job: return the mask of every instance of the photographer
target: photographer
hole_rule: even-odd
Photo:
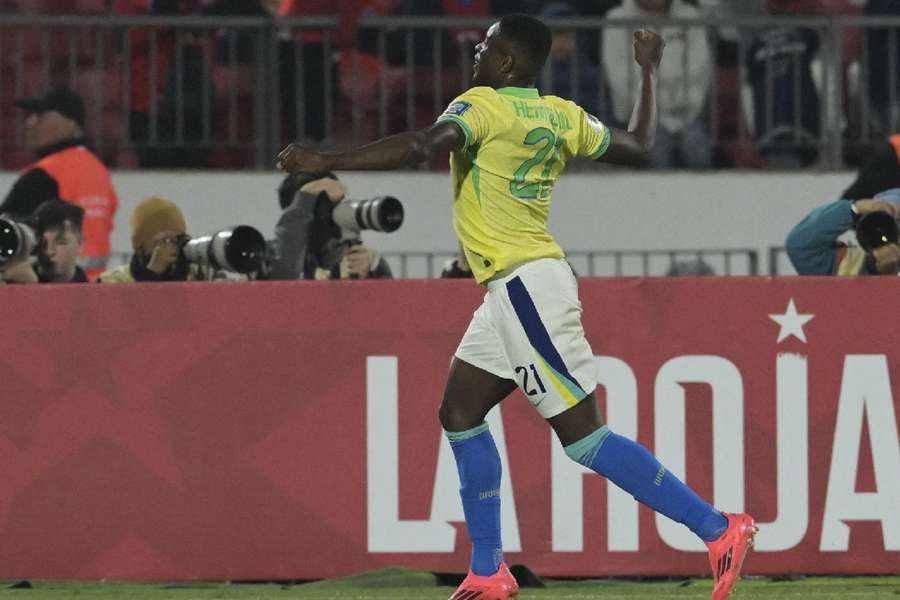
[[[89,281],[85,272],[76,264],[84,242],[82,228],[84,217],[84,210],[79,206],[59,200],[51,200],[41,204],[36,210],[32,220],[36,224],[35,233],[37,249],[27,248],[23,258],[0,265],[0,278],[11,283],[85,283]],[[36,249],[36,264],[32,263],[30,255]],[[29,246],[32,240],[27,240]]]
[[[275,256],[270,264],[269,279],[363,279],[393,278],[390,268],[384,259],[363,244],[359,237],[359,229],[364,228],[391,231],[399,227],[399,221],[393,229],[380,223],[370,223],[364,226],[354,223],[355,229],[349,229],[338,224],[333,217],[336,208],[346,198],[346,188],[332,172],[319,173],[300,173],[287,176],[278,189],[279,203],[283,212],[276,225],[273,244]],[[381,199],[361,201],[367,203],[378,203]],[[398,218],[402,221],[402,206]]]
[[[104,283],[183,281],[199,279],[204,279],[196,268],[179,259],[179,238],[186,234],[186,225],[182,212],[174,203],[166,199],[157,197],[148,197],[137,204],[130,218],[131,236],[134,253],[129,263],[102,273],[97,280]]]
[[[893,189],[876,194],[874,198],[855,200],[842,199],[818,208],[813,211],[793,228],[786,239],[786,249],[792,263],[799,275],[896,275],[900,270],[900,252],[896,219],[900,213],[900,189]],[[855,229],[859,246],[851,246],[841,242],[839,238],[850,229]]]

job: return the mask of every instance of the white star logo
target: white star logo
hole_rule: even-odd
[[[804,324],[814,318],[814,314],[798,314],[793,298],[791,298],[784,314],[770,314],[769,317],[779,324],[780,328],[778,338],[776,343],[780,343],[785,339],[793,335],[804,343],[807,341],[803,328]]]

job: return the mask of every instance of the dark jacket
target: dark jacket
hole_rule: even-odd
[[[77,267],[71,280],[65,283],[88,283],[89,279],[85,271],[81,267]],[[39,283],[56,283],[49,280],[49,278],[41,270],[37,270],[37,274]]]
[[[33,168],[24,172],[15,182],[0,207],[0,213],[7,213],[18,216],[26,216],[32,214],[37,207],[45,201],[59,198],[59,184],[48,172],[41,168]],[[40,149],[36,154],[39,159],[68,148],[86,145],[83,138],[76,138]]]
[[[816,208],[791,230],[786,240],[786,249],[791,262],[799,275],[854,275],[877,274],[873,260],[862,248],[843,244],[837,241],[840,236],[854,227],[858,217],[851,209],[852,201],[845,199]]]
[[[274,252],[274,257],[271,261],[268,278],[285,280],[306,279],[339,279],[344,278],[342,257],[348,246],[338,242],[332,224],[319,222],[314,219],[317,196],[301,192],[282,213],[275,227],[275,238],[271,242]],[[394,278],[387,262],[375,252],[370,251],[372,268],[368,278]]]

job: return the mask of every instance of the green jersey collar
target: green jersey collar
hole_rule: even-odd
[[[539,99],[540,95],[537,89],[533,87],[505,87],[495,90],[500,94],[524,98],[535,99]]]

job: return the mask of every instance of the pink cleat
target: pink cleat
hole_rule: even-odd
[[[728,519],[728,527],[719,539],[707,543],[710,564],[714,577],[714,588],[710,600],[724,600],[728,598],[739,578],[743,562],[753,544],[755,534],[758,530],[752,517],[747,514],[738,514],[722,513]]]
[[[467,576],[454,593],[449,600],[504,600],[517,596],[519,589],[518,584],[505,563],[501,563],[497,572],[490,576],[478,576],[470,570]]]

